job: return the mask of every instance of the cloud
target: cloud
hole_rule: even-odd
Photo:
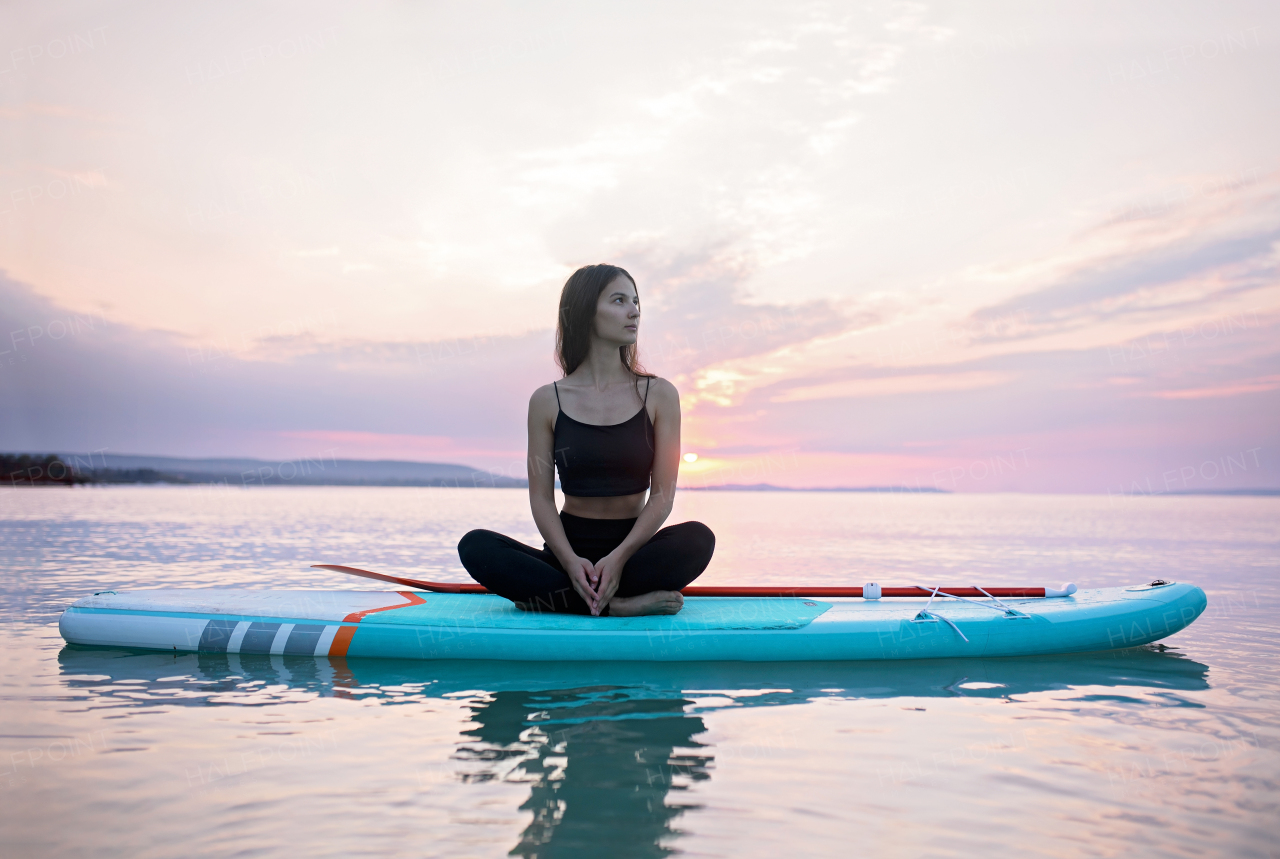
[[[401,436],[400,450],[410,447],[408,437],[467,439],[466,451],[499,453],[523,449],[522,429],[528,393],[554,376],[549,332],[501,337],[388,343],[364,341],[318,342],[313,333],[270,332],[245,341],[242,348],[221,348],[166,332],[141,329],[105,318],[72,313],[25,286],[0,275],[0,321],[7,340],[0,346],[0,395],[9,406],[0,411],[0,448],[11,450],[91,450],[182,455],[304,455],[338,444],[338,456],[377,456],[389,449],[388,436]]]
[[[1270,230],[1253,235],[1212,241],[1191,249],[1165,246],[1125,255],[1070,274],[1045,287],[973,313],[973,321],[987,328],[985,339],[1018,339],[1091,324],[1125,314],[1151,314],[1202,303],[1209,297],[1261,288],[1273,282],[1278,272],[1273,245],[1280,239],[1280,230]]]
[[[953,391],[964,391],[1006,384],[1014,378],[1012,374],[986,371],[968,371],[947,373],[890,375],[867,378],[856,378],[816,385],[791,388],[770,400],[776,403],[821,399],[885,396]]]
[[[787,304],[755,301],[745,288],[755,263],[738,255],[734,238],[725,238],[674,251],[661,241],[646,239],[633,240],[614,257],[637,278],[642,304],[641,359],[651,368],[678,384],[685,410],[694,414],[703,402],[728,405],[741,399],[742,393],[772,377],[764,367],[772,356],[873,323],[879,317],[857,304],[823,299]]]
[[[1051,272],[1047,283],[972,312],[969,323],[977,342],[1026,340],[1128,318],[1158,320],[1226,298],[1276,286],[1280,281],[1280,190],[1273,185],[1260,191],[1253,186],[1237,194],[1224,194],[1147,218],[1141,223],[1116,218],[1105,221],[1057,259],[1037,261],[1038,269]]]
[[[350,458],[407,456],[506,468],[524,449],[525,410],[531,391],[559,376],[552,360],[553,332],[545,328],[517,335],[386,341],[346,337],[328,316],[301,316],[287,324],[249,331],[242,337],[208,342],[95,317],[80,319],[27,286],[0,275],[0,331],[15,332],[7,350],[0,349],[0,395],[16,406],[0,413],[0,448],[86,450],[184,455],[305,455],[337,447],[336,455]],[[710,257],[642,261],[632,254],[645,303],[644,354],[655,371],[678,380],[696,400],[698,374],[709,365],[748,358],[838,330],[848,322],[823,301],[791,306],[750,303],[742,291],[740,273]]]
[[[1188,388],[1150,392],[1148,396],[1164,399],[1199,399],[1235,396],[1269,391],[1280,389],[1280,374],[1253,379],[1243,380],[1225,385],[1205,388]]]
[[[622,250],[617,257],[639,280],[643,314],[642,353],[661,363],[672,376],[686,376],[720,363],[758,356],[844,330],[865,320],[848,316],[831,299],[785,304],[752,301],[745,287],[754,266],[734,254],[732,241],[724,240],[698,245],[680,253],[667,250],[655,241]]]

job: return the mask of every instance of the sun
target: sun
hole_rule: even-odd
[[[683,459],[685,462],[692,463],[697,461],[699,457],[696,453],[687,453],[683,455]]]

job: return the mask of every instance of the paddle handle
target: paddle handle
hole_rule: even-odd
[[[738,586],[691,586],[683,589],[682,593],[687,596],[724,597],[863,597],[863,587],[848,587],[797,586],[793,587],[766,586],[762,587]],[[415,580],[341,565],[315,564],[313,567],[439,593],[481,594],[489,593],[483,586],[472,583],[445,583]],[[1076,591],[1075,584],[1066,584],[1059,588],[1031,587],[997,587],[985,588],[986,594],[974,587],[944,587],[939,589],[940,594],[978,598],[988,595],[1000,598],[1047,598],[1068,596]],[[884,587],[880,589],[882,597],[926,597],[932,592],[922,588],[910,587]]]

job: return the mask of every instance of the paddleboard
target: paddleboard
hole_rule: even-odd
[[[1133,647],[1160,640],[1188,626],[1208,604],[1203,590],[1190,584],[1161,582],[1128,588],[1085,589],[1057,599],[1001,599],[1007,611],[987,603],[915,599],[892,600],[686,597],[684,610],[673,616],[602,618],[522,611],[497,595],[390,591],[290,591],[211,588],[101,592],[75,602],[59,618],[60,632],[69,644],[171,651],[312,656],[539,661],[780,661],[879,660],[1076,653]]]

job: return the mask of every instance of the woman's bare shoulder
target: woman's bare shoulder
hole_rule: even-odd
[[[663,405],[679,407],[679,392],[673,383],[660,377],[654,376],[649,378],[649,400]]]
[[[554,385],[549,383],[538,388],[532,393],[529,403],[530,412],[542,414],[558,412],[558,402]]]

